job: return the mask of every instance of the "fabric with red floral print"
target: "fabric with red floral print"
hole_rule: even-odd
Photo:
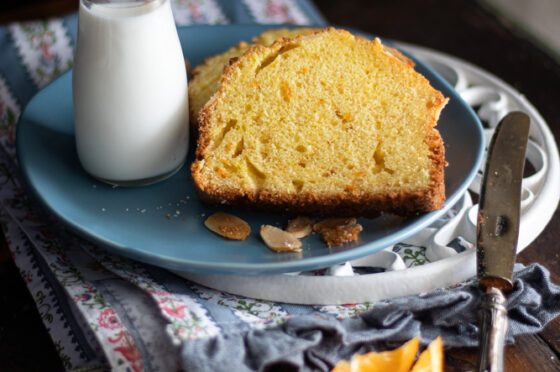
[[[71,67],[77,26],[77,13],[60,18],[8,24],[0,27],[0,221],[11,254],[35,301],[41,317],[55,344],[65,369],[108,367],[114,370],[150,371],[180,369],[178,344],[182,341],[215,335],[220,331],[219,321],[214,320],[191,289],[187,295],[166,288],[166,283],[157,281],[138,263],[114,256],[74,235],[62,224],[41,213],[24,189],[18,168],[16,153],[16,132],[18,119],[23,109],[36,92]],[[201,24],[254,23],[326,24],[310,2],[299,0],[254,1],[203,0],[171,0],[173,15],[178,26]]]

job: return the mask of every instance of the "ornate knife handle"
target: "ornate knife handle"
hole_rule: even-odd
[[[503,372],[503,355],[504,345],[508,322],[507,318],[506,299],[502,292],[496,288],[492,287],[483,295],[479,313],[479,350],[478,371],[499,372]]]

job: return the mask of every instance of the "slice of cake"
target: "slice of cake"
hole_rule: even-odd
[[[445,200],[444,183],[444,146],[439,132],[434,128],[447,99],[422,76],[415,71],[407,59],[386,50],[378,39],[373,41],[354,36],[345,31],[331,28],[315,34],[280,40],[268,47],[254,46],[227,66],[221,78],[219,90],[202,109],[199,115],[200,124],[196,158],[191,167],[196,190],[201,198],[207,202],[227,204],[295,215],[322,216],[362,216],[373,217],[383,213],[409,215],[439,209]]]
[[[191,128],[196,129],[197,125],[197,117],[200,110],[218,89],[221,75],[224,67],[229,63],[230,59],[242,55],[251,45],[243,41],[222,53],[205,59],[203,63],[197,66],[192,72],[192,79],[188,82],[189,98],[189,108]]]
[[[192,73],[192,78],[189,84],[189,101],[190,121],[192,128],[196,130],[198,113],[200,110],[217,91],[219,87],[219,83],[224,67],[229,63],[230,59],[238,57],[253,45],[270,45],[276,40],[283,37],[291,38],[301,35],[306,35],[320,31],[320,28],[312,28],[303,27],[293,29],[281,28],[268,30],[256,37],[252,39],[252,44],[243,41],[234,46],[222,53],[205,59],[203,63],[197,66]]]

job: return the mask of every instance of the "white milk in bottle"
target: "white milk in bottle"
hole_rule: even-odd
[[[136,185],[152,183],[171,176],[184,164],[188,147],[188,95],[185,63],[172,14],[169,0],[135,1],[96,1],[80,0],[78,34],[75,52],[73,75],[73,95],[76,143],[78,155],[83,168],[91,175],[105,182],[120,185]]]

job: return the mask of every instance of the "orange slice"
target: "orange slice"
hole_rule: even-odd
[[[331,371],[332,372],[353,372],[352,370],[349,362],[345,360],[340,360]]]
[[[349,362],[344,360],[339,362],[331,372],[383,372],[387,371],[396,372],[408,372],[414,362],[419,346],[419,338],[415,337],[400,347],[394,350],[381,352],[372,352],[362,355],[354,355]]]
[[[443,371],[443,346],[441,337],[438,336],[435,340],[432,341],[426,349],[420,355],[417,361],[412,368],[411,372],[439,372]]]

